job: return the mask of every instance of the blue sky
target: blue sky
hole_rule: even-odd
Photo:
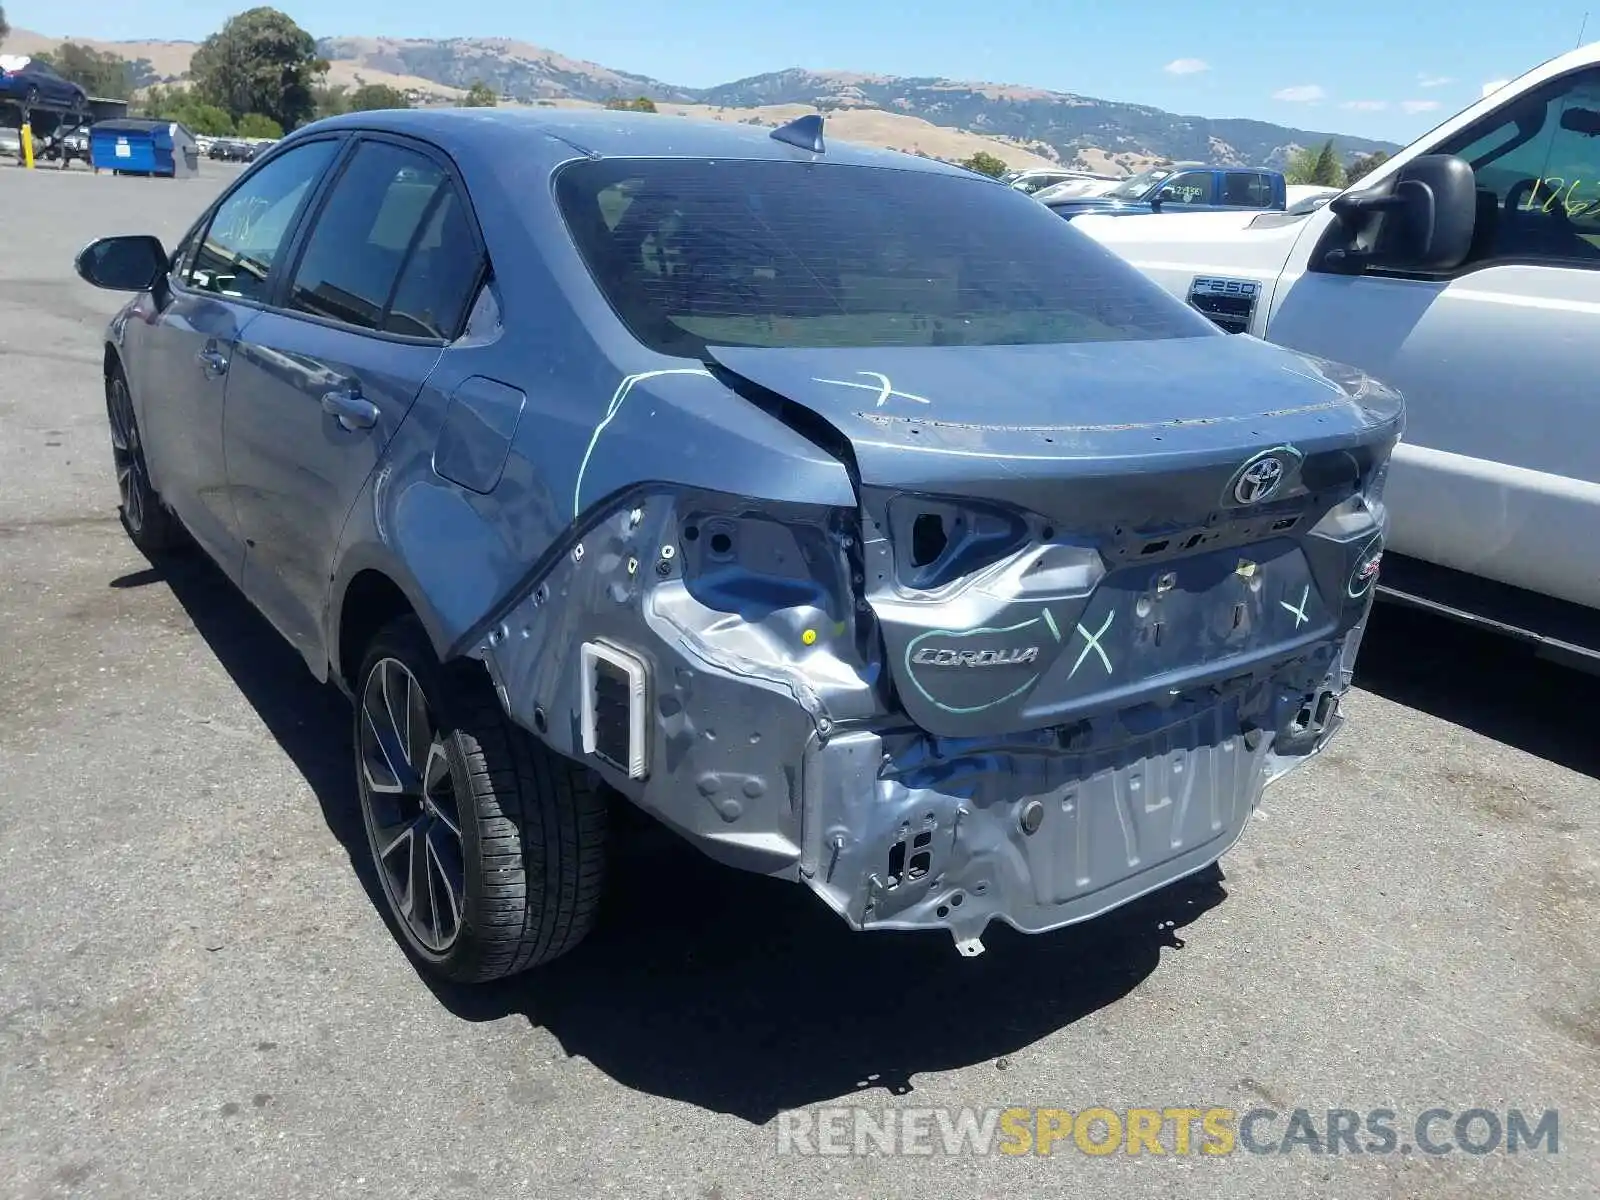
[[[738,0],[586,0],[573,4],[480,0],[464,5],[416,0],[284,0],[277,5],[314,34],[412,37],[499,36],[528,41],[575,57],[689,86],[703,86],[792,66],[929,75],[1039,86],[1211,117],[1243,116],[1313,129],[1407,142],[1479,96],[1486,82],[1513,76],[1574,45],[1590,2],[1595,9],[1584,40],[1600,40],[1600,0],[1521,5],[1472,0],[1322,0],[1315,5],[1206,0],[1084,3],[1079,0],[950,0],[831,0],[770,4]],[[125,40],[203,38],[251,0],[141,0],[130,4],[61,6],[57,0],[2,0],[12,24],[46,33]]]

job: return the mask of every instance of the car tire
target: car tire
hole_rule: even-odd
[[[478,983],[510,976],[552,961],[580,944],[593,926],[604,884],[608,838],[608,805],[601,785],[590,771],[558,755],[508,719],[479,663],[440,664],[418,619],[409,615],[387,626],[371,641],[354,684],[354,755],[362,819],[388,922],[414,960],[429,974],[455,982]]]
[[[151,484],[141,435],[124,372],[118,363],[105,378],[107,413],[112,445],[113,462],[119,493],[119,517],[129,538],[140,551],[152,558],[168,555],[188,545],[187,534],[177,516],[170,510]]]

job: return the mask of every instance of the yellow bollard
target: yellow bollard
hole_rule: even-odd
[[[31,169],[35,167],[33,140],[31,130],[31,122],[25,118],[21,123],[20,134],[20,140],[23,158],[23,165],[27,168]]]

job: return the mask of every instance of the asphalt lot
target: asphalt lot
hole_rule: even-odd
[[[157,232],[170,243],[235,169],[206,163],[197,181],[151,181],[0,167],[0,890],[0,1196],[210,1196],[891,1197],[1172,1196],[1478,1197],[1593,1196],[1600,1173],[1600,940],[1587,923],[1600,896],[1600,682],[1529,660],[1520,651],[1408,613],[1381,611],[1367,640],[1349,726],[1321,760],[1279,784],[1222,871],[1089,926],[1031,940],[993,930],[982,958],[961,960],[945,936],[852,935],[803,889],[724,871],[661,838],[632,837],[602,928],[582,950],[543,973],[482,991],[438,991],[415,974],[373,907],[348,763],[346,710],[215,572],[198,565],[163,577],[129,545],[118,524],[99,373],[101,328],[121,301],[74,278],[72,253],[101,232]],[[1396,1110],[1402,1134],[1426,1108],[1559,1111],[1559,1152],[1095,1156],[1061,1145],[1051,1156],[805,1157],[778,1154],[779,1111],[844,1104],[883,1106],[1217,1107]]]

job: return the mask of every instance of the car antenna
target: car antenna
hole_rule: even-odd
[[[774,139],[818,154],[825,153],[826,149],[823,137],[823,116],[814,113],[801,116],[773,130],[770,136]]]

